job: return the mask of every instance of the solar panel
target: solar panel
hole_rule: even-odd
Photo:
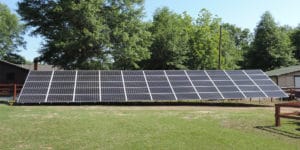
[[[68,70],[66,71],[30,71],[26,80],[23,88],[18,98],[17,103],[87,103],[110,102],[152,101],[169,100],[167,101],[184,100],[207,100],[230,99],[259,98],[272,97],[279,98],[287,96],[262,70],[230,70],[226,71],[222,70],[139,70],[135,71],[131,70],[127,70],[123,71],[119,70]]]

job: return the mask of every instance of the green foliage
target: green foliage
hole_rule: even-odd
[[[141,20],[143,15],[143,6],[142,8],[143,1],[139,0],[128,0],[123,2],[121,1],[112,1],[106,4],[105,11],[105,18],[107,18],[106,22],[110,30],[110,43],[111,45],[110,50],[114,61],[113,65],[113,69],[140,69],[139,62],[150,58],[150,53],[148,49],[151,43],[151,34],[147,31],[146,26]]]
[[[295,46],[295,50],[294,52],[296,60],[297,58],[300,62],[300,25],[299,25],[292,34],[291,38],[293,46]]]
[[[5,5],[0,3],[0,60],[12,53],[18,51],[18,47],[20,46],[24,46],[26,44],[25,43],[21,35],[23,34],[24,30],[24,28],[22,24],[20,24],[18,19],[16,15],[10,12],[9,8]]]
[[[40,59],[48,63],[67,69],[72,69],[79,68],[83,69],[86,67],[86,63],[95,60],[102,62],[105,58],[105,53],[103,49],[107,48],[104,46],[107,42],[107,36],[106,32],[108,29],[104,24],[103,26],[104,19],[101,14],[99,7],[103,5],[102,1],[93,0],[88,2],[86,1],[74,1],[70,0],[58,1],[36,1],[26,0],[19,3],[19,9],[18,11],[28,26],[36,27],[32,34],[40,34],[45,38],[46,42],[40,52],[42,55]]]
[[[255,33],[255,37],[251,49],[247,54],[247,66],[250,68],[259,68],[265,70],[269,70],[283,66],[291,65],[297,63],[293,56],[293,51],[290,40],[288,34],[279,29],[278,25],[275,23],[274,19],[270,13],[266,11],[263,15],[257,27]]]
[[[222,24],[222,29],[227,31],[229,35],[231,40],[236,44],[232,45],[235,47],[238,58],[237,59],[237,65],[242,68],[245,68],[246,66],[245,60],[244,58],[248,51],[253,38],[251,33],[249,29],[243,29],[232,24],[226,23],[224,24]]]
[[[17,54],[11,53],[7,54],[3,57],[3,60],[7,61],[11,63],[18,64],[25,64],[26,62],[25,58]]]
[[[288,26],[278,26],[269,12],[266,12],[262,17],[256,29],[254,38],[248,29],[242,29],[234,25],[227,23],[221,23],[221,18],[215,16],[205,9],[202,9],[196,19],[191,17],[185,13],[179,14],[171,11],[166,7],[156,10],[152,22],[143,22],[143,0],[91,0],[87,1],[59,0],[48,0],[44,1],[24,0],[19,3],[19,12],[27,26],[34,27],[33,34],[43,35],[45,42],[41,51],[41,59],[47,63],[67,69],[218,69],[219,53],[219,42],[220,26],[222,26],[221,65],[221,69],[253,68],[258,69],[269,70],[283,66],[293,65],[297,62],[293,55],[295,55],[300,61],[300,29],[295,30]],[[4,53],[2,49],[2,58]]]
[[[188,65],[190,69],[218,69],[219,47],[219,39],[220,33],[221,19],[212,15],[208,10],[202,9],[199,14],[199,16],[196,21],[196,23],[193,27],[193,30],[190,41],[190,50],[188,55],[189,57]],[[222,69],[233,69],[238,68],[237,63],[240,57],[235,45],[234,40],[231,34],[227,30],[223,30],[222,34],[222,38],[221,65]]]
[[[185,63],[187,59],[186,55],[189,49],[189,33],[188,31],[191,25],[191,18],[187,15],[180,15],[173,12],[168,9],[169,8],[163,7],[165,8],[157,9],[153,17],[153,23],[149,30],[152,34],[153,42],[150,48],[150,52],[152,53],[151,58],[146,66],[147,69],[186,69]]]
[[[113,62],[115,68],[131,69],[139,68],[137,62],[150,57],[147,53],[147,47],[149,44],[148,39],[150,34],[144,30],[140,18],[142,13],[141,8],[144,1],[138,0],[101,0],[79,1],[68,0],[60,1],[53,0],[41,1],[24,0],[20,2],[18,11],[28,26],[36,27],[32,34],[40,34],[44,37],[46,41],[41,51],[41,60],[53,65],[68,69],[110,69]]]

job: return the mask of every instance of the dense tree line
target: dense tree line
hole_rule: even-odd
[[[179,14],[172,11],[165,7],[157,9],[153,16],[152,21],[147,22],[143,21],[144,13],[143,4],[143,0],[91,0],[87,1],[61,0],[48,0],[42,1],[24,0],[18,3],[19,8],[18,11],[22,19],[28,27],[33,27],[33,34],[42,35],[45,41],[40,52],[40,60],[53,65],[66,69],[218,69],[220,25],[222,27],[221,62],[221,69],[250,69],[259,68],[264,70],[268,70],[291,65],[298,64],[300,60],[300,26],[296,28],[278,25],[275,20],[269,12],[265,12],[262,16],[253,34],[249,29],[243,29],[232,24],[222,22],[221,18],[211,13],[205,9],[200,10],[198,15],[195,19],[186,13]],[[9,51],[17,46],[12,45]]]
[[[9,8],[5,5],[0,3],[0,60],[3,60],[18,64],[23,64],[25,63],[25,59],[16,53],[19,51],[18,48],[20,46],[25,46],[25,43],[23,39],[22,34],[24,33],[24,29],[25,29],[23,25],[19,23],[19,21],[16,15],[10,12]]]

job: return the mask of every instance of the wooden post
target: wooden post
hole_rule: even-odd
[[[17,92],[17,88],[16,84],[12,85],[14,86],[13,89],[14,87],[13,92],[13,101],[17,100],[16,99]]]
[[[221,70],[221,54],[222,40],[222,25],[220,25],[220,31],[219,35],[220,33],[219,38],[219,51],[218,64],[218,69]]]
[[[280,126],[280,106],[276,106],[275,104],[275,125],[276,127]]]

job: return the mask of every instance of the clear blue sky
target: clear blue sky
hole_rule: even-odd
[[[273,15],[276,21],[281,25],[289,25],[295,28],[300,22],[300,0],[145,0],[145,10],[146,16],[145,20],[150,20],[155,10],[158,8],[165,6],[178,13],[181,13],[185,11],[193,17],[196,18],[198,13],[202,8],[206,8],[212,13],[222,18],[223,22],[227,22],[238,26],[244,28],[248,28],[253,31],[259,20],[261,15],[266,11],[270,11]],[[38,55],[38,51],[43,41],[40,37],[32,37],[26,34],[25,39],[27,42],[27,50],[23,50],[20,54],[26,58],[27,60],[31,60]],[[16,4],[18,0],[0,0],[0,2],[6,4],[14,13],[17,8]]]

